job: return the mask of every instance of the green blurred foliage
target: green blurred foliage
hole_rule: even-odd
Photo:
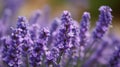
[[[0,18],[2,14],[2,9],[3,5],[1,0],[0,1]]]
[[[91,20],[92,19],[94,21],[98,18],[99,12],[98,10],[100,6],[105,5],[107,5],[111,7],[113,11],[112,13],[115,18],[113,19],[118,19],[120,15],[120,0],[91,0],[89,1],[90,5],[90,9],[89,10],[92,16]]]
[[[53,8],[62,6],[66,4],[66,0],[48,0],[48,2]]]

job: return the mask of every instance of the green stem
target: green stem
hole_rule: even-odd
[[[88,46],[85,51],[84,57],[85,55],[86,57],[86,55],[91,49],[95,44],[97,40],[93,40],[93,42],[89,45]],[[85,57],[84,58],[85,60]]]
[[[63,49],[60,53],[60,54],[57,60],[57,64],[59,64],[61,60],[61,58],[64,52],[64,51]]]
[[[29,58],[28,53],[26,58],[27,60],[26,64],[27,62],[27,67],[31,67],[29,65]]]
[[[8,67],[9,67],[9,65],[3,61],[2,63],[3,65],[1,66]]]

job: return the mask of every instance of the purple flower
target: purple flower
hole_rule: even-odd
[[[54,33],[58,28],[60,24],[61,20],[57,18],[54,18],[56,19],[52,22],[50,30],[51,30],[51,34],[55,34]]]
[[[97,62],[100,57],[101,59],[102,55],[102,54],[108,46],[110,44],[109,41],[102,41],[104,42],[100,43],[100,46],[96,47],[97,49],[95,51],[90,57],[84,64],[83,66],[86,67],[92,66],[90,67],[94,66],[95,62]]]
[[[5,10],[6,8],[11,10],[14,15],[16,12],[17,10],[18,12],[18,10],[22,4],[23,4],[24,0],[11,0],[13,1],[9,0],[3,0],[3,3]]]
[[[48,66],[52,64],[53,64],[54,66],[58,64],[56,62],[59,55],[59,50],[57,48],[53,48],[47,52],[46,55],[46,62]]]
[[[2,37],[2,36],[7,34],[9,30],[8,29],[8,25],[9,27],[8,23],[9,25],[11,15],[11,11],[8,9],[6,9],[3,14],[1,19],[0,20],[0,27],[1,25],[0,32],[0,37]]]
[[[20,64],[21,64],[20,56],[21,58],[19,47],[20,43],[19,38],[19,33],[18,35],[19,30],[15,29],[12,29],[12,33],[10,38],[8,37],[4,39],[3,48],[2,53],[3,51],[2,59],[3,57],[3,60],[8,66],[13,67],[18,67],[19,65]]]
[[[114,50],[110,49],[113,51],[111,56],[110,57],[109,62],[108,62],[110,67],[119,67],[120,63],[119,61],[120,59],[120,39],[116,37],[112,34],[110,37],[111,37],[112,41],[112,47],[116,48]]]
[[[59,29],[58,30],[56,36],[57,34],[55,41],[56,39],[55,44],[55,45],[58,49],[63,50],[67,50],[65,49],[69,48],[73,46],[72,41],[72,36],[73,38],[75,34],[76,35],[74,27],[75,27],[73,24],[73,19],[72,21],[71,15],[68,11],[64,11],[61,19],[62,23]]]
[[[31,25],[37,23],[41,16],[41,12],[42,11],[38,10],[37,11],[36,10],[30,18],[29,22]]]
[[[39,37],[38,37],[37,41],[35,41],[32,47],[33,48],[30,53],[30,59],[29,57],[30,61],[29,61],[32,67],[35,67],[41,65],[41,64],[43,60],[43,56],[45,56],[47,49],[47,43],[49,35],[50,34],[48,29],[46,28],[42,28],[39,33]]]
[[[97,22],[95,30],[93,32],[93,37],[96,38],[100,38],[101,39],[108,30],[111,24],[112,24],[111,20],[112,22],[112,17],[111,13],[112,9],[110,7],[106,6],[101,6],[99,9],[100,12],[99,19]]]
[[[119,49],[115,51],[112,56],[110,60],[109,61],[109,66],[112,67],[119,67],[118,64],[120,64],[119,62],[120,58],[120,48],[117,48]]]
[[[101,65],[104,63],[106,66],[106,60],[102,63],[100,62],[101,58],[103,62],[104,55],[104,52],[109,50],[110,54],[115,49],[111,49],[112,43],[114,48],[114,46],[119,46],[119,44],[120,44],[118,39],[114,39],[114,37],[107,36],[103,39],[102,38],[108,30],[112,22],[111,8],[107,6],[101,6],[99,9],[100,13],[99,18],[96,24],[96,27],[93,32],[91,37],[88,36],[89,32],[90,21],[90,13],[86,12],[84,12],[80,25],[80,28],[78,22],[73,19],[69,11],[63,11],[63,13],[60,19],[55,19],[48,29],[47,26],[49,25],[45,24],[49,22],[49,9],[47,8],[46,7],[42,14],[41,13],[40,11],[36,11],[30,18],[28,22],[25,17],[18,16],[17,24],[15,28],[11,28],[11,35],[7,37],[3,37],[0,41],[1,46],[2,50],[1,49],[2,56],[0,57],[4,63],[9,67],[57,67],[79,67],[82,65],[85,67],[93,66],[100,63]],[[0,39],[4,34],[5,32],[5,35],[9,33],[9,31],[7,31],[8,27],[7,23],[10,22],[10,18],[14,18],[10,15],[13,15],[20,6],[22,4],[23,0],[22,1],[18,0],[14,0],[15,2],[8,0],[6,0],[4,4],[6,9],[4,14],[3,15],[2,19],[0,19],[1,25],[2,25],[0,31]],[[118,67],[119,67],[120,63],[119,62],[120,57],[119,55],[120,51],[119,47],[112,56],[108,62],[109,66]],[[106,58],[106,57],[109,58],[108,53],[107,55],[105,54],[105,60]],[[0,66],[5,64],[0,63]],[[92,39],[89,41],[88,43],[88,39]],[[109,38],[110,40],[112,42],[109,42]],[[97,44],[100,46],[95,46]],[[98,40],[98,39],[102,39],[102,40]],[[94,54],[91,53],[94,52]],[[93,51],[96,50],[95,52]]]
[[[54,46],[59,49],[59,57],[58,57],[56,62],[59,64],[61,60],[61,57],[63,57],[63,53],[67,54],[68,51],[72,50],[74,50],[72,49],[76,47],[77,44],[78,46],[77,41],[78,43],[77,36],[77,31],[76,27],[74,23],[75,22],[72,18],[70,12],[66,11],[64,11],[62,15],[61,20],[62,23],[61,24],[56,32],[57,32],[55,38],[54,42]],[[74,51],[70,51],[72,52]]]
[[[27,23],[27,19],[24,17],[20,17],[19,15],[17,25],[17,30],[19,30],[18,34],[19,34],[20,45],[19,46],[21,51],[23,55],[26,55],[30,49],[32,44],[33,44],[33,42],[30,36],[30,31],[29,33],[28,27],[29,27]]]
[[[10,18],[12,15],[11,10],[9,9],[5,9],[1,19],[3,24],[5,24],[7,28],[8,23],[10,22]]]
[[[84,12],[84,14],[83,14],[80,26],[80,31],[79,35],[80,39],[80,48],[81,46],[80,50],[83,51],[85,46],[86,46],[88,37],[87,35],[89,30],[90,20],[89,22],[90,18],[90,14],[88,12]]]
[[[49,32],[48,28],[44,28],[40,30],[42,31],[39,32],[39,38],[37,38],[41,41],[39,42],[43,41],[41,42],[48,41],[48,37],[50,36],[50,30]]]
[[[32,41],[36,41],[38,39],[39,31],[40,28],[38,24],[32,24],[29,28],[30,36],[32,40]]]

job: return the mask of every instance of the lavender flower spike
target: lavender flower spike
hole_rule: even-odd
[[[31,25],[37,23],[41,16],[41,12],[42,11],[38,10],[37,11],[36,10],[30,18],[29,22]]]
[[[80,39],[80,48],[81,46],[80,50],[83,51],[85,46],[86,46],[87,38],[88,31],[90,23],[89,18],[90,20],[90,13],[86,12],[85,11],[82,17],[80,28],[80,35],[79,33]]]
[[[93,37],[96,38],[100,38],[101,39],[104,35],[106,32],[106,30],[107,32],[109,28],[112,23],[111,20],[112,22],[112,17],[111,13],[112,9],[108,6],[101,6],[99,9],[100,12],[99,19],[97,22],[96,27],[93,33]]]
[[[17,29],[20,30],[20,34],[23,39],[27,33],[28,28],[27,25],[27,21],[26,17],[19,16],[18,19],[17,25]]]
[[[21,64],[22,63],[20,59],[21,55],[20,57],[20,52],[18,48],[18,47],[20,43],[19,38],[19,33],[18,35],[19,30],[15,29],[12,29],[13,32],[12,33],[10,38],[6,38],[3,45],[3,51],[2,49],[3,54],[2,57],[4,62],[10,67],[18,67],[20,63]]]
[[[63,24],[67,24],[71,23],[72,20],[70,12],[66,11],[64,11],[61,19]]]
[[[64,11],[62,16],[61,19],[62,22],[57,34],[56,33],[56,38],[55,45],[59,50],[63,50],[63,51],[67,49],[65,48],[69,48],[70,39],[72,35],[71,29],[72,25],[72,20],[71,15],[68,11]]]
[[[109,67],[119,67],[120,54],[120,48],[119,46],[118,50],[116,50],[113,54],[113,55],[109,61]]]
[[[30,47],[33,42],[32,42],[28,28],[27,19],[24,17],[19,16],[18,18],[17,29],[19,30],[19,34],[20,38],[19,36],[21,43],[20,45],[21,49],[20,48],[21,52],[25,53],[25,56],[28,51]]]
[[[34,43],[33,48],[30,54],[30,59],[29,57],[30,61],[29,60],[31,67],[36,67],[41,65],[42,64],[43,56],[45,56],[47,49],[46,45],[47,47],[48,38],[50,33],[48,29],[46,28],[42,28],[44,29],[40,30],[39,35],[39,37],[37,41],[35,42]]]

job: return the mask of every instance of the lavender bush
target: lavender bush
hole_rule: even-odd
[[[1,25],[0,32],[0,67],[120,67],[120,39],[113,33],[109,32],[109,28],[111,27],[112,23],[112,15],[111,13],[112,9],[108,6],[101,6],[99,9],[100,13],[98,21],[96,23],[96,27],[92,30],[92,34],[90,31],[90,13],[88,12],[84,12],[81,20],[80,24],[75,20],[72,17],[71,13],[68,11],[63,11],[62,16],[54,19],[52,23],[44,25],[49,22],[47,13],[47,17],[42,15],[43,12],[38,10],[34,12],[28,20],[26,17],[20,16],[18,18],[16,26],[14,26],[8,25],[13,21],[10,17],[14,17],[17,12],[19,7],[23,4],[23,0],[18,4],[15,3],[10,1],[11,2],[7,5],[6,5],[9,1],[9,0],[5,2],[3,14],[0,20],[0,27]],[[48,11],[48,8],[44,9]],[[47,18],[47,20],[46,21],[45,17]],[[19,0],[15,1],[19,2]],[[15,6],[17,7],[12,7]]]

